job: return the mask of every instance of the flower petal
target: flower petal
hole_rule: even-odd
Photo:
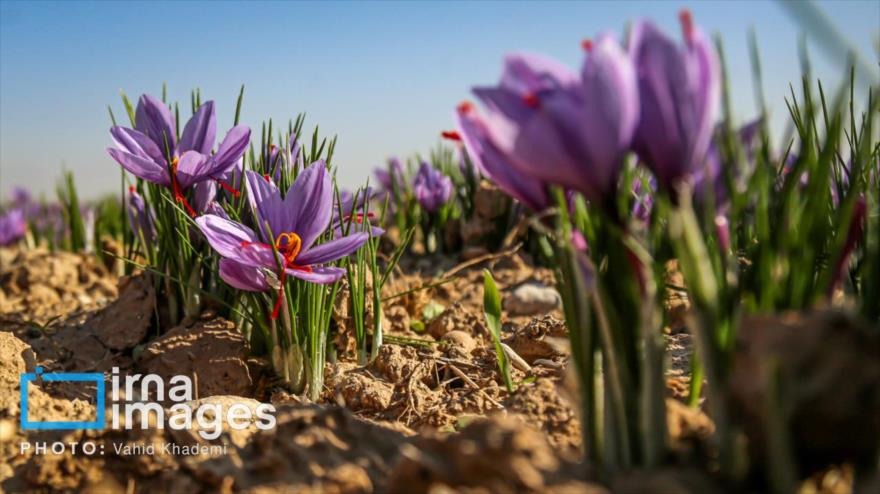
[[[309,248],[321,234],[328,228],[332,215],[334,201],[332,184],[324,160],[318,160],[300,173],[289,189],[284,199],[284,207],[291,219],[291,231],[297,233],[301,239],[303,248]]]
[[[504,67],[500,83],[500,87],[518,94],[535,93],[543,91],[556,89],[577,84],[577,75],[564,65],[553,59],[536,54],[526,53],[516,53],[506,56],[504,63]]]
[[[179,185],[183,189],[187,189],[196,183],[202,181],[211,176],[212,172],[212,161],[209,156],[204,155],[194,151],[186,151],[179,159],[177,170],[177,177]]]
[[[277,266],[272,249],[259,245],[259,241],[253,231],[245,225],[211,214],[207,214],[197,218],[195,222],[205,236],[212,248],[222,256],[252,266],[260,266],[272,268]]]
[[[217,152],[213,157],[215,164],[213,168],[216,178],[232,169],[248,148],[251,131],[250,128],[244,125],[239,125],[230,129],[219,146]]]
[[[662,186],[670,188],[700,167],[705,159],[714,125],[714,119],[720,98],[720,68],[712,43],[696,28],[686,46],[680,46],[649,22],[639,22],[633,28],[629,42],[630,50],[638,72],[638,86],[641,104],[639,123],[633,141],[633,148],[658,177]]]
[[[176,129],[173,116],[165,103],[149,95],[143,94],[138,102],[135,119],[135,128],[152,139],[163,154],[174,154],[176,150]]]
[[[193,205],[196,211],[201,213],[208,212],[209,206],[210,205],[215,202],[217,191],[217,186],[215,182],[210,180],[207,180],[196,183],[193,187],[194,193],[194,200]]]
[[[231,259],[220,259],[219,266],[219,270],[220,276],[226,283],[235,288],[247,291],[268,291],[270,287],[262,268],[246,265]]]
[[[285,208],[278,189],[273,182],[248,169],[245,173],[247,191],[249,204],[256,214],[256,220],[258,224],[258,230],[263,231],[265,240],[274,242],[274,238],[280,234],[291,231],[289,213],[285,214]],[[268,222],[272,235],[266,228],[265,222]]]
[[[343,277],[346,272],[345,269],[338,267],[312,267],[310,271],[301,270],[289,268],[286,271],[287,275],[310,282],[320,284],[327,284],[336,282]]]
[[[132,154],[122,150],[108,147],[107,151],[123,168],[138,177],[156,184],[168,187],[171,183],[167,168],[148,158]]]
[[[499,188],[511,196],[517,199],[535,211],[541,211],[548,206],[549,200],[545,185],[542,181],[525,174],[511,164],[509,159],[492,141],[487,127],[475,110],[468,108],[460,108],[456,115],[458,123],[458,128],[467,152],[480,172],[497,184]]]
[[[295,260],[296,263],[305,265],[320,264],[334,261],[351,254],[365,244],[369,238],[369,234],[365,232],[356,233],[315,246],[301,253]]]
[[[111,136],[118,147],[127,152],[134,155],[148,158],[160,164],[166,163],[166,158],[164,154],[156,144],[147,135],[135,130],[119,126],[115,126],[110,129]]]
[[[180,139],[179,148],[180,152],[191,151],[196,151],[205,155],[210,155],[214,144],[216,133],[216,117],[213,101],[208,101],[199,107],[199,108],[186,124]]]

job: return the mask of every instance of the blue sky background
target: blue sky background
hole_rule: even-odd
[[[647,16],[678,37],[677,10],[688,6],[700,26],[723,37],[732,80],[734,106],[741,120],[755,115],[747,41],[748,28],[754,26],[760,43],[773,127],[780,130],[787,115],[784,101],[789,83],[801,77],[797,46],[800,29],[780,5],[764,1],[538,2],[5,2],[0,3],[0,196],[7,197],[12,185],[24,185],[39,193],[52,193],[62,166],[74,171],[82,196],[92,197],[119,189],[119,168],[104,151],[110,143],[106,105],[112,104],[118,118],[125,116],[117,92],[123,88],[133,99],[145,91],[160,96],[162,82],[167,80],[170,100],[180,100],[188,110],[190,88],[200,86],[204,98],[217,100],[219,137],[231,126],[236,95],[242,82],[247,86],[242,121],[256,129],[267,118],[285,122],[299,111],[308,112],[307,127],[319,123],[323,132],[340,136],[336,158],[340,181],[347,186],[362,182],[387,156],[426,151],[438,141],[438,131],[451,127],[454,105],[468,97],[470,86],[496,82],[503,55],[512,51],[533,51],[553,56],[574,67],[581,63],[580,40],[606,30],[622,34],[628,20]],[[876,47],[880,28],[880,1],[837,1],[818,3],[878,76]],[[815,75],[835,88],[845,79],[840,57],[828,57],[810,44]]]

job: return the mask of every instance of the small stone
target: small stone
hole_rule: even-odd
[[[505,301],[504,306],[505,310],[511,315],[543,315],[561,307],[561,298],[558,292],[554,288],[535,282],[529,282],[516,287],[508,296]]]
[[[393,395],[393,387],[389,384],[378,379],[373,379],[364,375],[355,373],[348,373],[343,377],[336,390],[343,400],[347,407],[354,411],[374,410],[378,411],[388,409]]]
[[[460,330],[454,330],[445,334],[441,339],[448,345],[457,347],[469,355],[476,347],[476,343],[471,335],[464,331]]]

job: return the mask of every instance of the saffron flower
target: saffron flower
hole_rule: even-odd
[[[27,225],[23,210],[17,208],[0,214],[0,246],[7,246],[21,239],[26,234]]]
[[[334,201],[332,182],[322,159],[302,171],[283,197],[273,182],[252,171],[247,171],[245,176],[249,202],[256,216],[257,232],[246,226],[218,215],[206,214],[196,219],[197,224],[214,250],[220,254],[220,276],[229,285],[245,291],[267,291],[275,285],[275,276],[280,281],[279,294],[271,317],[276,318],[283,298],[283,287],[288,276],[314,283],[326,284],[338,281],[346,272],[344,268],[322,265],[352,254],[368,240],[369,234],[362,232],[331,240],[319,245],[313,244],[327,230],[331,220]]]
[[[12,188],[11,196],[13,204],[20,207],[30,204],[32,200],[32,197],[29,191],[22,187],[16,186]]]
[[[429,212],[433,212],[437,210],[447,203],[452,196],[453,186],[451,179],[443,174],[440,170],[436,169],[424,161],[420,167],[413,184],[413,190],[416,198],[422,208]]]
[[[500,83],[497,87],[474,89],[474,93],[487,107],[486,125],[492,141],[509,159],[512,166],[536,179],[578,191],[591,200],[606,199],[616,187],[623,157],[629,148],[638,118],[639,107],[635,71],[629,56],[610,35],[602,35],[595,40],[582,43],[587,54],[579,76],[555,61],[534,55],[512,55],[507,57]]]
[[[109,148],[108,153],[125,169],[140,178],[162,186],[171,188],[177,201],[182,203],[191,215],[195,216],[195,212],[185,199],[184,192],[192,186],[202,181],[213,180],[230,189],[220,178],[232,168],[245,151],[249,143],[250,129],[243,125],[234,126],[227,134],[215,154],[211,155],[216,133],[216,120],[213,101],[209,101],[202,105],[185,125],[180,141],[176,139],[177,134],[173,116],[165,104],[149,95],[143,95],[139,100],[136,112],[135,129],[116,126],[109,130],[117,148]]]
[[[642,21],[634,25],[629,43],[632,56],[638,71],[638,87],[641,104],[641,114],[632,146],[643,162],[653,171],[662,187],[672,191],[682,180],[687,180],[704,166],[711,141],[720,95],[720,68],[717,56],[710,40],[700,29],[694,26],[689,13],[684,10],[680,16],[685,43],[681,47],[650,22]]]
[[[633,217],[643,224],[649,223],[651,213],[653,209],[654,199],[654,193],[656,189],[656,180],[652,175],[647,182],[647,188],[641,179],[637,178],[633,181],[631,192],[634,200],[631,213]]]
[[[455,134],[458,135],[478,171],[492,181],[503,191],[535,211],[540,211],[546,208],[549,202],[546,186],[543,182],[532,177],[522,172],[511,164],[511,159],[501,151],[492,139],[488,125],[469,102],[464,102],[458,106],[456,115],[459,131]]]
[[[342,234],[342,226],[352,222],[354,231],[359,230],[365,231],[365,225],[369,224],[371,220],[375,218],[375,214],[371,211],[367,211],[367,207],[370,201],[377,195],[370,187],[363,190],[359,190],[356,194],[344,190],[339,192],[339,207],[334,207],[332,224],[337,236]],[[373,237],[379,236],[385,233],[383,229],[372,225],[371,232]]]
[[[387,170],[382,168],[375,168],[374,173],[377,180],[381,186],[383,191],[392,194],[396,187],[401,189],[405,184],[405,175],[403,166],[398,158],[392,157],[389,161],[389,165]]]

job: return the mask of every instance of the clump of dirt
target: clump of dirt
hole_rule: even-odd
[[[150,328],[152,318],[156,305],[156,296],[150,277],[142,275],[121,278],[119,284],[119,297],[97,313],[87,322],[87,327],[91,328],[98,339],[107,348],[120,351],[133,348],[145,339]]]
[[[176,375],[184,375],[191,376],[199,398],[231,394],[243,396],[252,396],[255,382],[248,364],[248,343],[232,322],[205,313],[201,319],[174,328],[149,343],[144,349],[137,363],[138,370],[144,373],[156,374],[167,380]]]
[[[22,492],[26,490],[22,485],[25,479],[34,481],[36,485],[41,485],[59,489],[73,488],[65,483],[53,483],[51,478],[36,472],[28,472],[24,475],[19,475],[18,471],[33,455],[32,450],[21,451],[20,443],[27,440],[25,432],[19,429],[20,399],[20,375],[24,373],[34,373],[36,359],[29,345],[7,332],[0,332],[0,466],[0,490],[11,492]],[[56,398],[42,389],[40,381],[30,381],[28,385],[28,419],[35,422],[56,421],[90,421],[95,419],[96,413],[94,405],[85,400],[78,399],[72,400]],[[54,478],[77,475],[79,468],[75,461],[70,460],[54,473]],[[30,435],[45,441],[50,439],[57,440],[64,436],[63,432],[54,431]],[[47,455],[46,468],[57,467],[51,455]],[[73,383],[61,383],[68,386]]]
[[[539,360],[556,361],[568,355],[568,331],[563,321],[551,316],[546,316],[531,320],[527,325],[514,329],[514,334],[503,341],[530,365]]]
[[[767,424],[786,424],[791,441],[789,454],[803,473],[809,474],[836,464],[851,463],[857,468],[875,466],[880,438],[880,340],[877,333],[844,313],[824,310],[810,313],[750,317],[743,321],[737,335],[737,342],[729,384],[733,408],[731,416],[739,419],[749,439],[750,454],[757,465],[765,465],[771,453],[766,450],[772,439]],[[774,458],[778,460],[778,452],[773,452]]]
[[[384,411],[390,405],[393,394],[393,386],[384,381],[372,378],[360,373],[347,373],[335,387],[337,393],[342,399],[345,406],[354,411]]]
[[[203,462],[188,473],[206,490],[234,490],[240,492],[323,492],[356,493],[386,492],[388,479],[400,446],[407,441],[405,436],[395,431],[359,420],[348,411],[338,407],[310,406],[283,406],[276,411],[277,427],[254,435],[247,446]]]
[[[582,449],[582,434],[580,422],[577,412],[562,396],[558,388],[558,383],[553,380],[545,378],[539,378],[533,383],[519,385],[517,389],[505,402],[506,409],[522,418],[525,423],[540,430],[545,434],[550,445],[559,452],[575,459]]]
[[[577,482],[578,491],[572,491],[575,466],[559,458],[542,434],[522,425],[520,421],[510,418],[496,417],[491,420],[482,419],[474,420],[459,433],[451,435],[428,433],[401,447],[402,458],[393,471],[389,483],[389,491],[393,493],[419,493],[451,491],[498,493],[554,492],[558,486],[569,492],[608,492],[600,486]]]
[[[699,409],[688,406],[676,399],[666,398],[666,406],[667,428],[671,449],[678,459],[680,464],[703,464],[709,456],[705,446],[709,438],[715,429],[715,425],[709,417]]]
[[[0,248],[0,315],[5,318],[24,319],[44,324],[54,318],[72,313],[99,307],[115,297],[117,293],[115,279],[95,256],[84,254],[77,254],[61,251],[52,252],[42,247],[31,249],[10,249]]]
[[[665,296],[663,301],[665,325],[665,332],[671,334],[675,334],[686,330],[686,317],[690,310],[691,306],[688,292],[684,277],[679,268],[677,260],[669,260],[665,266]]]
[[[133,363],[129,352],[147,337],[156,302],[152,285],[143,274],[120,279],[119,297],[100,309],[84,312],[76,312],[63,318],[56,318],[44,325],[20,320],[8,322],[2,329],[11,332],[31,347],[35,353],[37,363],[49,370],[76,372],[108,371],[114,367],[127,370]]]
[[[615,476],[610,483],[611,492],[618,494],[716,494],[737,492],[736,488],[729,486],[722,485],[706,473],[695,468],[677,467],[652,470],[628,471]]]
[[[468,332],[474,335],[489,335],[483,323],[482,316],[479,317],[464,310],[463,306],[459,302],[455,302],[452,306],[446,309],[438,316],[431,320],[427,327],[427,333],[439,341],[446,333],[463,328],[468,328]]]
[[[487,182],[481,181],[474,192],[473,198],[474,212],[472,217],[461,222],[458,233],[463,244],[471,249],[479,249],[485,252],[485,246],[488,240],[499,237],[499,220],[509,208],[510,198],[494,185]]]

